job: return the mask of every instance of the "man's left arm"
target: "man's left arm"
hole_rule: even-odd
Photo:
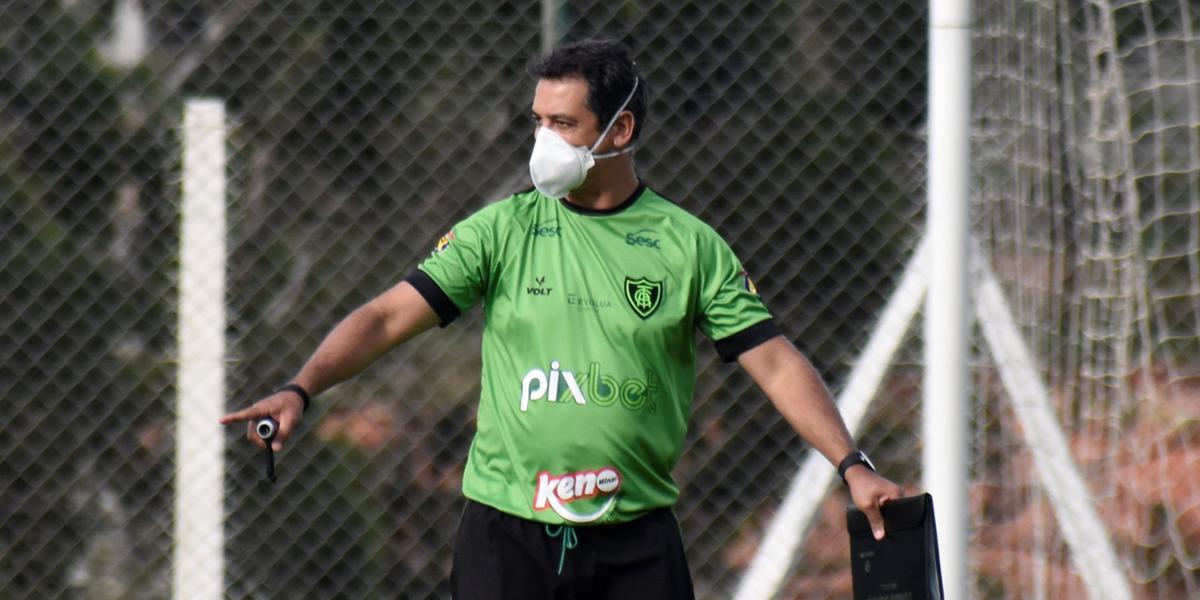
[[[826,386],[808,359],[783,336],[777,336],[740,354],[736,359],[769,398],[781,414],[806,441],[835,465],[857,449]],[[852,501],[868,518],[876,539],[883,539],[884,529],[880,506],[887,501],[900,498],[902,494],[900,487],[859,463],[846,470],[845,475]]]

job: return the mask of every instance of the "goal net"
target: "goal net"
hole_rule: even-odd
[[[978,252],[972,284],[976,318],[972,350],[969,590],[978,598],[1180,598],[1200,595],[1200,5],[1193,0],[1144,1],[984,0],[975,3],[972,75],[972,245]],[[786,580],[776,568],[788,559],[805,564],[832,535],[830,499],[800,489],[829,483],[805,467],[766,533],[756,561],[739,588],[738,599],[808,594],[802,568]],[[913,371],[920,368],[920,327],[910,324],[907,336],[890,355],[891,370],[860,426],[856,416],[861,409],[853,373],[840,401],[856,411],[849,421],[864,448],[905,446],[877,415],[897,415],[896,395],[911,407]],[[855,370],[868,372],[878,337],[898,335],[893,313],[883,315]],[[900,284],[892,304],[908,304],[924,288]],[[1089,563],[1094,554],[1108,559],[1100,572]],[[915,451],[920,443],[914,428],[906,445]]]
[[[976,239],[982,244],[1044,382],[1066,440],[1136,598],[1194,598],[1200,591],[1200,300],[1200,5],[1193,1],[1078,1],[978,2],[973,89]],[[982,597],[1043,598],[1085,597],[1089,591],[1073,566],[1054,509],[1036,475],[1030,444],[1014,418],[1013,402],[997,379],[996,357],[981,347],[975,373],[971,564],[975,592]]]

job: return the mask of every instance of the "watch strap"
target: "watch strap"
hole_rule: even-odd
[[[306,412],[310,404],[310,397],[307,391],[299,385],[294,383],[289,383],[276,388],[272,392],[272,394],[287,391],[294,393],[301,398],[303,403],[302,412]]]
[[[837,472],[845,484],[846,483],[845,474],[848,469],[855,465],[862,464],[872,471],[876,471],[874,466],[866,455],[860,450],[855,450],[845,457],[839,464],[837,468]]]

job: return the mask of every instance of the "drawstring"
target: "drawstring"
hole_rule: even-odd
[[[546,524],[545,529],[547,536],[553,538],[561,535],[563,539],[557,574],[561,575],[565,560],[566,552],[570,549],[574,549],[578,544],[578,538],[574,527],[570,526],[562,525],[557,526],[557,529],[552,529],[552,525]]]

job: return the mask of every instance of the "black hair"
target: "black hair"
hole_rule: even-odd
[[[541,79],[559,80],[578,76],[588,83],[587,107],[597,116],[601,130],[611,120],[637,82],[637,88],[625,110],[631,111],[636,121],[631,140],[637,140],[647,112],[645,84],[627,47],[615,41],[598,39],[582,41],[562,46],[530,67],[531,74]]]

